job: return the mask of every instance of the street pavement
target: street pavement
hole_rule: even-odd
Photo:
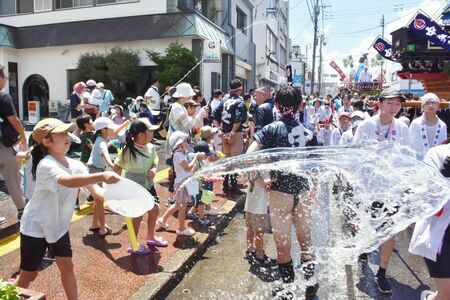
[[[216,239],[216,243],[209,248],[196,264],[167,298],[168,300],[189,299],[270,299],[271,289],[279,278],[278,268],[264,269],[250,265],[244,258],[244,253],[246,248],[245,225],[244,213],[236,213],[236,215],[225,230]],[[392,284],[393,291],[391,295],[385,296],[379,293],[374,281],[379,255],[377,251],[370,253],[368,263],[355,262],[353,265],[340,268],[336,274],[332,274],[333,279],[326,282],[320,282],[320,288],[316,299],[342,300],[347,299],[376,299],[414,300],[420,298],[420,292],[425,289],[434,288],[422,258],[410,254],[407,250],[411,233],[409,228],[397,235],[396,248],[386,275]],[[265,237],[266,252],[271,258],[275,257],[275,248],[272,235],[267,233]],[[297,249],[292,252],[298,254],[298,244]],[[297,299],[302,299],[301,295],[297,295]]]

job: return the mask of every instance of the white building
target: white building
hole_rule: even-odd
[[[289,1],[277,0],[266,0],[257,3],[259,4],[255,8],[255,25],[253,28],[254,41],[256,45],[256,81],[257,85],[269,85],[278,88],[282,85],[287,83],[285,68],[288,63],[288,58],[291,47],[288,32],[288,20],[289,22],[288,9]]]
[[[222,77],[212,81],[210,85],[214,88],[221,88],[227,92],[229,80],[236,77],[242,81],[244,86],[244,91],[254,88],[255,82],[255,72],[254,68],[255,62],[255,45],[253,41],[253,15],[255,0],[196,0],[197,7],[201,7],[203,16],[204,15],[227,33],[232,46],[236,54],[223,57],[222,66]]]
[[[164,52],[171,42],[177,41],[201,57],[204,40],[221,41],[221,51],[222,63],[206,63],[201,65],[199,84],[203,90],[205,97],[209,97],[214,86],[212,82],[221,76],[224,66],[234,55],[234,48],[225,31],[201,14],[201,1],[186,0],[0,0],[0,64],[4,65],[10,76],[9,84],[6,88],[12,95],[21,118],[27,119],[27,101],[39,99],[43,115],[48,114],[49,101],[66,101],[76,80],[74,73],[80,55],[89,52],[103,53],[114,47],[118,47],[139,51],[140,63],[143,69],[143,74],[136,84],[138,93],[148,89],[151,73],[147,70],[155,64],[147,58],[144,48]]]

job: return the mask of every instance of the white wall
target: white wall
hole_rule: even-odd
[[[147,58],[144,49],[150,49],[155,51],[162,52],[166,49],[173,40],[165,39],[160,40],[139,41],[105,44],[95,44],[55,47],[13,50],[10,56],[16,53],[16,57],[12,56],[10,59],[3,60],[6,66],[8,61],[18,62],[19,104],[20,115],[22,118],[23,104],[22,88],[25,81],[31,74],[39,74],[45,78],[49,86],[49,100],[62,101],[67,100],[67,69],[76,69],[78,60],[81,54],[89,52],[105,53],[109,49],[118,46],[124,49],[130,49],[139,51],[140,60],[141,66],[149,66],[155,64]],[[192,39],[184,38],[177,41],[189,49],[192,49]],[[2,60],[1,52],[5,52],[0,47],[0,64]]]
[[[248,52],[252,49],[248,45],[251,41],[251,35],[252,27],[246,28],[246,33],[238,33],[238,29],[236,29],[236,43],[235,52],[237,57],[243,59],[250,57],[250,53]],[[252,10],[248,6],[248,2],[241,0],[236,0],[233,4],[231,13],[232,27],[236,28],[237,22],[237,17],[236,6],[247,16],[247,22],[246,26],[249,26],[252,22]],[[264,25],[258,25],[262,28],[264,28]]]
[[[222,69],[221,68],[222,63],[202,63],[201,66],[201,86],[204,98],[208,101],[212,93],[211,88],[211,72],[216,72],[221,74]]]
[[[92,7],[83,7],[68,9],[63,9],[54,11],[33,13],[18,15],[0,17],[0,24],[10,25],[16,27],[49,24],[77,21],[110,18],[141,15],[166,13],[167,9],[167,0],[139,0],[138,2],[122,3]]]

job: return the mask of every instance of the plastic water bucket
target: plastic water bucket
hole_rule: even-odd
[[[154,207],[154,198],[145,188],[133,181],[126,178],[121,178],[120,182],[113,184],[104,184],[104,198],[109,208],[116,213],[123,216],[133,218],[139,217],[143,215]]]
[[[201,199],[202,203],[206,204],[207,205],[211,204],[215,197],[215,193],[212,191],[206,190],[202,190],[201,192],[202,194]]]

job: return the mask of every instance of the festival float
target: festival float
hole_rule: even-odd
[[[373,46],[383,58],[402,64],[402,70],[396,73],[401,79],[414,80],[419,80],[423,85],[425,92],[431,92],[436,94],[443,100],[440,106],[443,109],[450,108],[450,70],[450,4],[443,10],[442,17],[443,27],[433,20],[422,11],[418,11],[406,27],[400,28],[391,33],[392,37],[392,45],[383,38],[378,37]],[[420,101],[407,101],[404,106],[411,107],[421,107]]]

